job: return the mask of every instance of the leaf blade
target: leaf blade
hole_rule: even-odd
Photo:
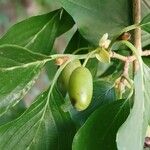
[[[150,12],[149,14],[145,16],[142,20],[140,24],[142,29],[147,32],[150,33]]]
[[[24,96],[33,85],[38,77],[42,67],[43,67],[46,62],[47,56],[42,55],[31,52],[28,50],[19,46],[13,45],[4,45],[0,46],[0,116],[4,113],[11,107],[18,103],[20,99],[22,99]]]
[[[67,0],[60,0],[60,2],[65,9],[69,12],[74,19],[79,29],[81,34],[87,39],[95,45],[98,45],[99,40],[102,35],[106,33],[110,33],[108,34],[112,36],[112,35],[131,23],[130,20],[129,15],[130,17],[130,5],[127,1],[123,1],[117,2],[115,0],[110,2],[106,2],[95,0],[91,2],[90,0],[86,1],[78,0],[71,1]]]
[[[2,126],[0,126],[0,135],[1,133],[0,139],[1,143],[0,148],[7,149],[9,149],[8,150],[13,148],[18,149],[27,149],[25,148],[32,149],[42,149],[40,148],[48,149],[53,148],[57,150],[63,149],[66,150],[70,148],[74,132],[74,126],[70,118],[68,113],[64,113],[61,109],[60,106],[63,102],[63,98],[55,88],[52,92],[50,97],[48,97],[48,91],[47,91],[40,95],[37,99],[23,115],[14,121]],[[2,138],[2,134],[4,138]]]
[[[61,14],[61,11],[63,10],[59,9],[43,15],[42,15],[31,17],[18,23],[11,27],[8,31],[0,40],[0,45],[5,44],[13,44],[28,48],[33,51],[48,55],[51,51],[56,37],[59,36],[71,28],[74,24],[74,22],[70,15],[68,14],[64,11]],[[62,26],[62,21],[64,21],[63,24]],[[15,39],[14,37],[15,35]]]
[[[138,72],[135,77],[135,92],[134,105],[129,116],[128,117],[126,121],[119,130],[117,134],[117,145],[119,150],[125,149],[132,150],[134,149],[139,150],[143,149],[146,132],[148,126],[149,118],[149,103],[150,93],[148,90],[148,88],[150,84],[149,75],[150,71],[149,67],[144,64],[143,63],[143,68],[141,68]],[[122,141],[121,139],[125,137],[127,137],[127,132],[130,132],[130,136]]]
[[[118,129],[124,121],[128,115],[129,113],[129,105],[127,102],[125,106],[125,102],[121,100],[119,100],[99,108],[90,116],[86,122],[83,127],[81,127],[77,133],[74,138],[73,145],[73,150],[78,150],[82,149],[85,150],[89,150],[93,149],[96,150],[103,149],[108,150],[113,149],[111,150],[116,150],[116,146],[115,137]],[[94,122],[94,126],[93,124]]]

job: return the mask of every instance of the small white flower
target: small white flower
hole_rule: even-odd
[[[105,33],[102,37],[99,42],[99,46],[106,49],[108,48],[111,42],[112,41],[108,39],[108,33]]]

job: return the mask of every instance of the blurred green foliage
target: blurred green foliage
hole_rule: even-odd
[[[49,9],[55,9],[60,7],[60,5],[58,1],[56,0],[35,0],[38,4],[42,6],[44,10]]]

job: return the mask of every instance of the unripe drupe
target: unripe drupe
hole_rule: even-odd
[[[72,61],[66,65],[66,66],[62,71],[60,77],[62,84],[62,85],[65,91],[66,90],[68,89],[68,85],[69,81],[71,75],[74,70],[75,69],[80,66],[81,66],[81,64],[79,60],[75,60],[73,61]]]
[[[93,91],[93,81],[92,76],[90,72],[87,68],[83,67],[79,67],[75,69],[72,73],[70,77],[69,84],[69,95],[71,102],[75,108],[79,111],[85,110],[89,105],[91,102]]]

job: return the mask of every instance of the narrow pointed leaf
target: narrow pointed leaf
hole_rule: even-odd
[[[79,129],[74,138],[73,143],[73,147],[72,145],[73,150],[92,150],[90,149],[99,150],[117,150],[115,139],[118,128],[120,127],[127,117],[129,113],[129,103],[122,100],[119,100],[107,105],[105,105],[97,109],[87,120],[83,126]]]
[[[146,118],[148,119],[149,125],[150,123],[150,89],[149,91],[150,85],[150,75],[149,77],[150,73],[150,67],[148,67],[148,66],[144,64],[143,73],[144,71],[144,76],[143,80],[144,86],[145,91],[144,92],[145,103],[144,104],[146,111]]]
[[[40,95],[34,103],[26,110],[24,114],[17,119],[5,125],[1,126],[0,127],[0,149],[7,150],[13,150],[11,149],[20,150],[32,149],[39,150],[43,149],[46,150],[52,149],[59,150],[70,150],[71,148],[72,139],[74,134],[75,129],[73,124],[70,118],[69,113],[65,112],[62,111],[60,107],[63,103],[64,101],[62,97],[59,92],[55,89],[54,88],[53,92],[49,95],[47,91]]]
[[[11,45],[5,44],[7,45],[1,45],[0,48],[0,70],[2,71],[9,70],[13,69],[12,70],[16,68],[16,67],[25,68],[31,65],[38,64],[40,64],[47,60],[48,60],[49,57],[40,54],[34,53],[25,48],[15,45]]]
[[[57,12],[58,11],[55,11],[50,13],[38,16],[35,16],[20,22],[12,26],[0,40],[0,44],[16,44],[21,46],[25,46],[26,45],[34,38],[36,34],[42,30],[42,29],[49,21]]]
[[[59,36],[67,31],[73,27],[75,23],[73,19],[66,11],[66,10],[63,9],[62,12],[62,14],[60,14],[60,18],[59,27],[57,32],[57,36]]]
[[[59,26],[60,13],[58,12],[56,12],[52,17],[43,27],[40,31],[36,33],[32,39],[30,39],[30,41],[24,46],[27,48],[32,50],[33,51],[49,55],[51,51],[52,50],[55,39],[57,35],[57,33]]]
[[[11,45],[2,45],[4,46],[0,46],[0,116],[5,112],[11,107],[17,103],[20,99],[24,97],[24,96],[27,92],[33,85],[39,74],[41,69],[45,63],[47,58],[47,56],[42,55],[31,52],[28,50],[19,46]]]
[[[0,40],[0,45],[3,44],[14,44],[29,48],[31,50],[41,53],[46,54],[50,54],[50,52],[52,49],[54,41],[56,37],[70,29],[74,24],[74,22],[70,16],[69,16],[64,10],[62,14],[60,9],[43,15],[35,16],[20,22],[11,27],[8,31]]]
[[[131,150],[135,149],[137,150],[141,150],[143,149],[145,136],[149,121],[150,121],[150,101],[149,103],[150,97],[150,91],[149,93],[150,81],[149,76],[150,72],[150,68],[144,64],[143,63],[143,68],[141,68],[135,77],[135,92],[134,105],[129,116],[124,124],[122,125],[117,134],[117,142],[118,150]],[[128,133],[130,133],[130,137],[129,135]]]

